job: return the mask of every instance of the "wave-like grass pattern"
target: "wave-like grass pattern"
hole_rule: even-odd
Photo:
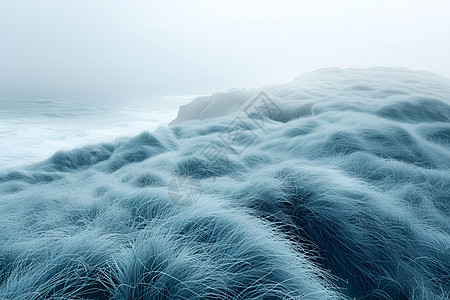
[[[241,111],[260,90],[236,90],[197,99],[189,106],[182,108],[173,126],[108,143],[94,145],[54,154],[49,160],[21,169],[0,173],[0,299],[347,299],[448,299],[450,292],[450,86],[449,80],[428,73],[376,68],[364,70],[327,69],[307,74],[288,84],[264,88],[270,100],[283,113],[252,116]],[[198,197],[189,205],[181,205],[171,199],[168,186],[174,177],[195,180],[201,187]],[[238,152],[226,133],[236,119],[244,122],[239,134],[246,146]],[[222,153],[213,160],[204,153],[211,145]]]

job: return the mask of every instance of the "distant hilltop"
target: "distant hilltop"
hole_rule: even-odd
[[[436,104],[440,101],[449,103],[450,87],[450,79],[425,71],[414,71],[404,68],[373,67],[365,69],[356,69],[326,68],[306,73],[297,77],[294,81],[278,85],[269,85],[262,88],[244,89],[233,89],[227,92],[221,92],[215,93],[210,96],[202,96],[195,99],[190,103],[180,107],[177,118],[169,124],[174,125],[190,120],[202,120],[226,116],[239,111],[243,111],[248,104],[263,91],[284,113],[279,116],[280,122],[303,116],[321,112],[324,107],[325,103],[337,105],[344,109],[351,109],[361,105],[370,111],[382,113],[387,107],[395,102],[402,101],[415,107],[421,103],[426,106],[425,98]],[[436,114],[449,112],[445,109],[441,112],[438,104]]]

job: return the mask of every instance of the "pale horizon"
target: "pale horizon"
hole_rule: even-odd
[[[354,0],[302,2],[294,1],[195,1],[187,3],[180,1],[157,2],[149,1],[62,1],[43,0],[39,1],[1,1],[0,6],[0,36],[2,43],[0,50],[0,90],[67,90],[86,91],[90,90],[181,94],[228,90],[232,88],[256,87],[290,81],[302,73],[328,67],[352,68],[385,67],[405,67],[412,70],[424,70],[450,78],[450,17],[450,5],[448,1],[358,1]]]

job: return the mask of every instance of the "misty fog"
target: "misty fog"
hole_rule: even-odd
[[[115,91],[155,93],[197,93],[286,82],[305,72],[324,67],[345,67],[398,66],[429,71],[450,77],[450,2],[443,0],[421,1],[359,1],[355,0],[335,1],[172,1],[110,1],[2,0],[0,6],[0,90],[36,90]]]

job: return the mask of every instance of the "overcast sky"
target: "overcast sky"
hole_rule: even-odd
[[[237,87],[256,87],[267,84],[286,82],[305,72],[324,67],[350,67],[395,66],[426,70],[450,77],[450,0],[405,1],[401,0],[374,0],[248,1],[242,0],[212,1],[67,0],[0,0],[0,89],[55,89],[86,90],[93,89],[137,91],[172,94],[206,92]]]

